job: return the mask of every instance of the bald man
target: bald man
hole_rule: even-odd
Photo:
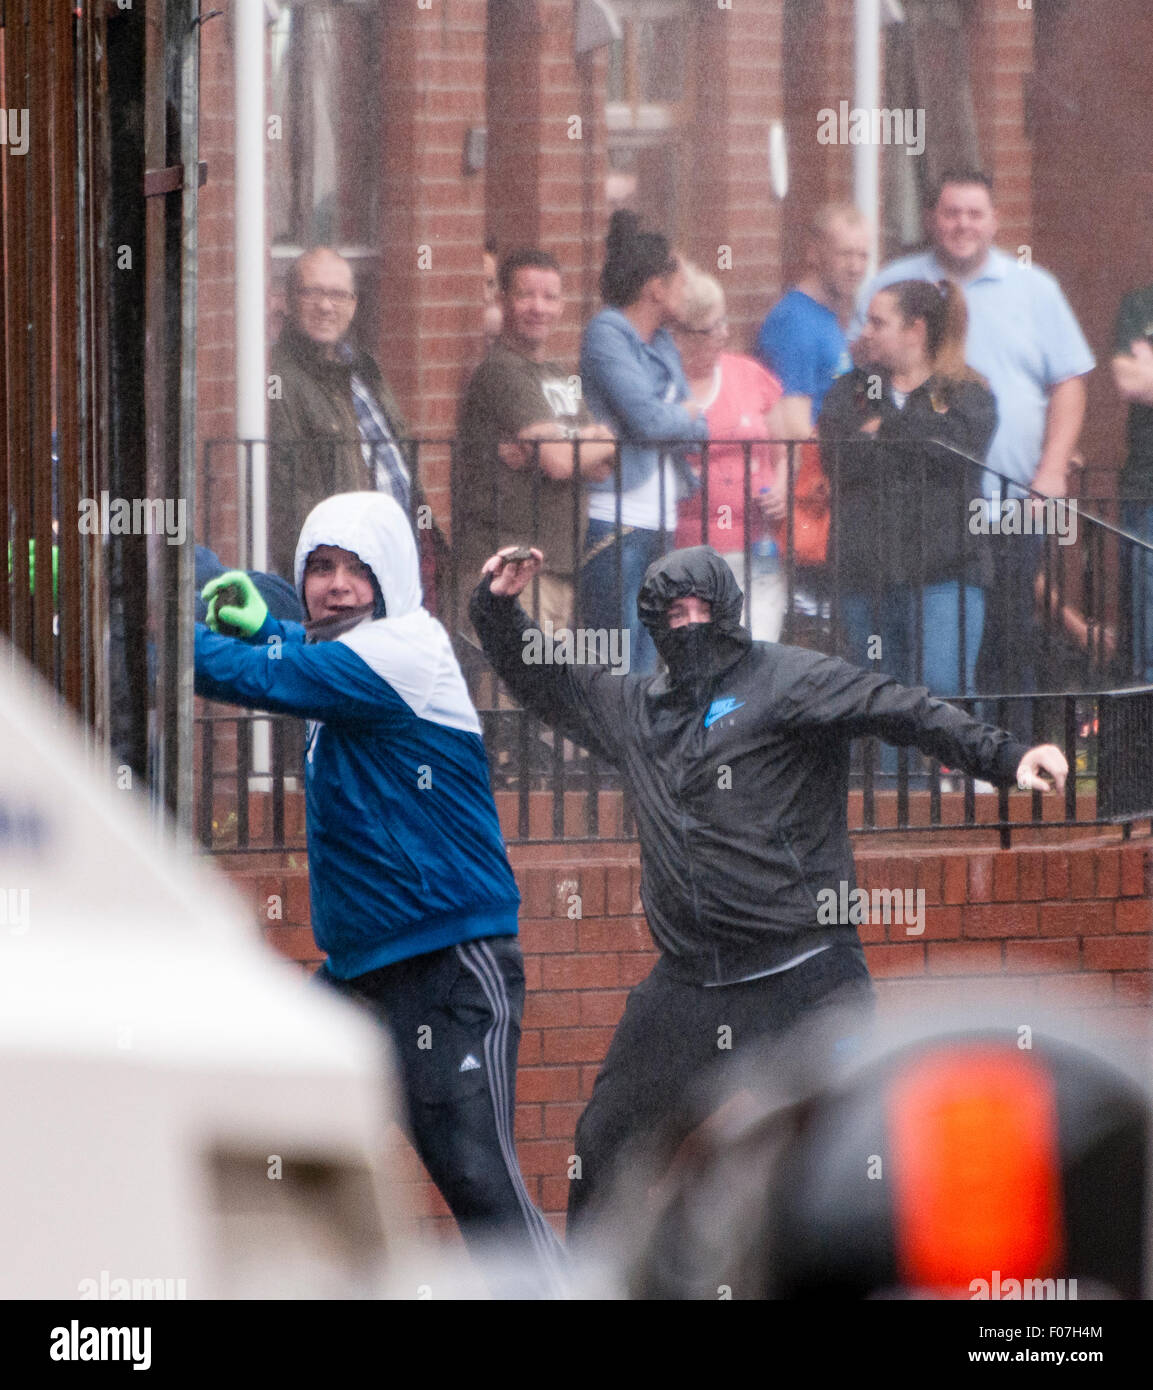
[[[351,264],[331,248],[321,247],[304,253],[289,269],[287,277],[287,321],[270,355],[269,433],[274,444],[269,457],[268,503],[270,567],[291,581],[295,543],[306,515],[326,496],[365,489],[386,492],[413,518],[421,501],[406,455],[397,443],[409,432],[375,359],[347,342],[358,302]]]

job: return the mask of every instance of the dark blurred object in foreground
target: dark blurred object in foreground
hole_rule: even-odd
[[[750,1093],[742,1113],[720,1114],[685,1145],[659,1199],[660,1208],[627,1281],[632,1298],[726,1298],[1137,1299],[1147,1296],[1144,1218],[1150,1107],[1140,1085],[1122,1071],[1079,1047],[1037,1032],[1025,1048],[1014,1031],[1004,1028],[907,1041],[810,1099],[759,1104]]]

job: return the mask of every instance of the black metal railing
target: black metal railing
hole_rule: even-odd
[[[947,639],[957,680],[930,685],[936,693],[1028,740],[1061,746],[1072,770],[1064,801],[1002,790],[996,797],[912,749],[892,750],[861,739],[854,754],[850,816],[855,833],[982,828],[999,832],[1002,844],[1023,827],[1125,825],[1153,817],[1153,777],[1142,774],[1144,749],[1135,733],[1153,713],[1153,692],[1141,691],[1153,664],[1153,623],[1146,623],[1144,571],[1153,572],[1153,544],[1119,525],[1119,502],[1058,507],[1034,494],[1043,509],[1034,518],[1023,492],[967,454],[944,445],[871,448],[859,440],[822,442],[820,460],[827,486],[827,538],[823,559],[815,564],[811,530],[820,505],[804,482],[816,446],[792,441],[645,441],[670,461],[657,472],[652,547],[658,554],[680,543],[710,542],[727,554],[746,590],[746,623],[756,631],[779,620],[781,641],[797,642],[920,684]],[[531,456],[516,494],[491,486],[456,440],[402,440],[410,483],[439,474],[450,481],[453,544],[438,547],[435,608],[451,633],[480,716],[505,833],[512,840],[631,839],[633,827],[617,772],[550,731],[515,704],[491,672],[467,622],[467,605],[482,558],[503,545],[559,538],[571,570],[562,574],[560,608],[578,629],[589,616],[577,562],[584,548],[590,488],[579,472],[581,441],[566,443],[575,464],[558,483],[545,478],[538,441],[523,446]],[[299,735],[252,735],[257,717],[213,714],[200,717],[199,831],[206,848],[303,848],[303,821],[285,815],[299,789]],[[259,450],[275,462],[275,486],[282,502],[310,445],[221,440],[206,445],[201,539],[231,567],[250,563],[252,468]],[[983,685],[974,661],[973,592],[988,617],[1010,603],[1029,603],[1034,669],[1023,688]],[[620,536],[628,535],[633,502],[619,446],[598,510],[609,517],[608,599],[623,627],[635,591]],[[984,548],[994,515],[1032,528],[1036,564],[1025,594],[997,587],[998,566]],[[861,634],[882,638],[898,591],[906,608],[904,652],[861,658]],[[952,630],[933,617],[943,574],[956,590]],[[431,517],[418,486],[409,488],[410,513],[419,537]],[[993,670],[1021,670],[1020,651],[993,651]],[[691,472],[699,477],[698,501],[671,505]],[[521,601],[537,617],[549,605],[539,583]],[[766,482],[785,459],[777,513]],[[1016,510],[994,511],[988,494],[1015,495]],[[1012,523],[997,548],[1012,555]]]

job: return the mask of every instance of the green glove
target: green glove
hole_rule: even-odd
[[[227,571],[204,585],[201,596],[208,606],[207,623],[212,630],[226,636],[252,637],[263,625],[268,615],[268,607],[249,575],[241,571]]]

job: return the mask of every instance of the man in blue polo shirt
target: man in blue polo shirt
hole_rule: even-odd
[[[887,285],[906,279],[953,280],[965,293],[969,315],[967,363],[986,377],[997,401],[999,424],[987,456],[986,497],[999,500],[1003,486],[997,473],[1022,486],[1003,485],[1008,496],[1024,497],[1023,485],[1047,496],[1066,496],[1068,466],[1077,444],[1086,405],[1085,375],[1095,366],[1094,356],[1058,283],[1050,273],[997,249],[993,244],[998,226],[990,178],[979,171],[945,172],[925,220],[933,248],[891,263],[866,287],[849,337],[856,340],[871,296]],[[1035,646],[1034,585],[1043,547],[1041,535],[990,536],[995,565],[994,598],[988,609],[977,673],[979,687],[992,692],[1030,693],[1037,688],[1032,656]],[[1029,713],[1023,704],[1014,702],[1005,724],[1021,736],[1027,736]]]
[[[786,436],[800,439],[810,438],[826,393],[834,380],[852,367],[845,331],[850,321],[869,262],[869,222],[852,203],[832,203],[819,208],[809,230],[806,274],[773,308],[762,323],[757,346],[758,356],[781,381],[784,393],[780,411]]]
[[[822,204],[815,214],[808,230],[805,276],[781,298],[765,318],[758,337],[757,354],[782,383],[783,395],[779,408],[782,435],[789,439],[806,440],[813,435],[826,393],[835,379],[853,367],[846,332],[869,263],[870,225],[863,213],[852,202]],[[829,618],[828,581],[822,564],[797,571],[794,610],[809,617]]]

